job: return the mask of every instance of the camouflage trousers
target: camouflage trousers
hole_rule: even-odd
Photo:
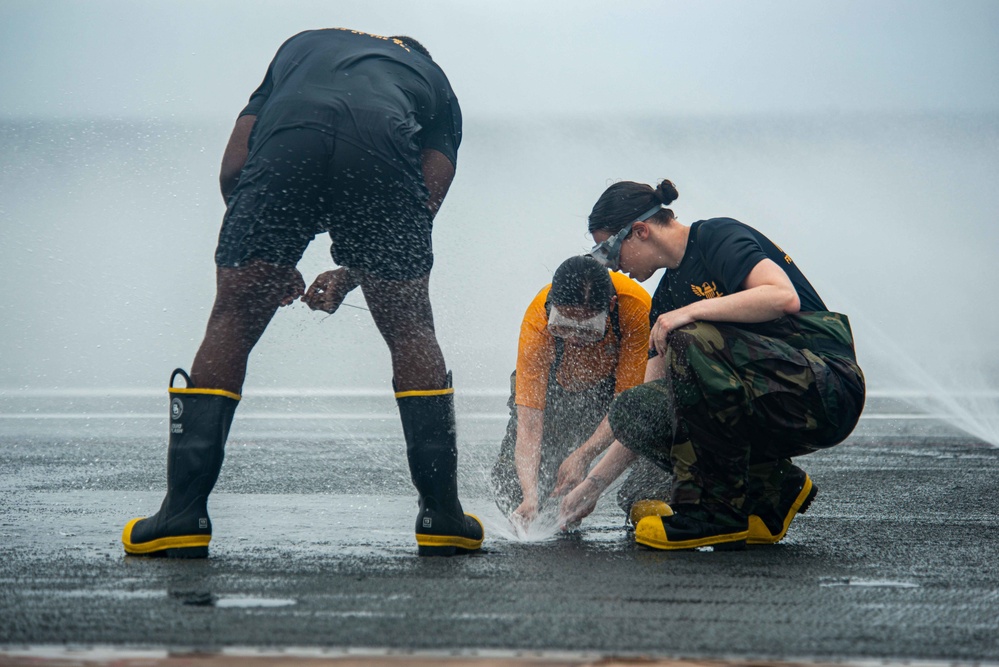
[[[721,523],[742,525],[757,506],[776,503],[782,478],[791,467],[790,458],[833,446],[845,439],[857,424],[865,399],[865,378],[856,361],[851,330],[846,316],[829,312],[812,312],[783,317],[772,322],[753,325],[697,322],[671,332],[665,357],[666,377],[625,391],[616,398],[610,410],[610,424],[617,439],[630,449],[673,471],[672,505],[700,505],[700,511]]]

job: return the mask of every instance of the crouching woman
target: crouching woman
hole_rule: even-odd
[[[622,270],[638,281],[648,280],[658,269],[666,270],[653,296],[651,312],[650,357],[645,383],[618,396],[611,408],[608,423],[617,441],[583,482],[566,497],[561,508],[563,524],[570,525],[592,512],[597,498],[634,458],[641,455],[672,471],[671,515],[644,518],[635,529],[636,542],[657,549],[686,549],[712,545],[718,549],[740,549],[749,544],[773,544],[783,538],[793,518],[808,508],[818,488],[792,458],[834,446],[846,438],[856,425],[865,401],[865,380],[857,363],[850,323],[844,314],[831,312],[789,255],[756,229],[730,218],[714,218],[683,225],[668,207],[679,195],[674,185],[666,179],[656,187],[625,181],[609,187],[595,204],[589,218],[589,230],[597,243],[592,254],[609,268]]]

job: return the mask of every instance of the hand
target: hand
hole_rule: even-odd
[[[556,484],[552,494],[553,497],[558,497],[567,494],[581,483],[585,477],[589,466],[590,460],[581,449],[577,449],[567,457],[560,466],[557,473]]]
[[[301,299],[307,305],[312,309],[326,312],[332,314],[340,307],[348,293],[355,288],[357,284],[347,268],[342,267],[337,269],[322,273],[317,277]]]
[[[666,353],[667,347],[667,338],[670,332],[693,322],[693,318],[689,317],[682,308],[677,310],[667,312],[658,317],[650,332],[649,347],[661,355]]]
[[[538,512],[538,504],[536,500],[532,499],[526,499],[512,512],[510,517],[511,521],[524,530],[537,518]]]
[[[280,306],[286,306],[291,304],[297,299],[302,296],[305,290],[304,278],[299,270],[295,269],[293,275],[289,277],[285,293],[280,302]]]
[[[574,528],[581,520],[593,512],[602,491],[594,479],[587,478],[567,495],[560,506],[560,525],[563,530]]]

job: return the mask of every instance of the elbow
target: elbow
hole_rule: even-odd
[[[779,307],[783,315],[790,315],[798,313],[801,308],[800,299],[795,289],[792,289],[783,293]]]

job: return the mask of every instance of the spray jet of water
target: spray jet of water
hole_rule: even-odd
[[[903,350],[898,343],[875,324],[873,320],[858,313],[855,307],[850,307],[859,320],[864,322],[864,339],[870,343],[870,348],[885,353],[885,361],[905,384],[913,389],[897,396],[903,400],[922,410],[930,409],[934,414],[955,427],[994,447],[999,447],[999,391],[991,390],[973,391],[968,387],[963,387],[961,391],[955,391]],[[983,388],[986,382],[982,379]]]

